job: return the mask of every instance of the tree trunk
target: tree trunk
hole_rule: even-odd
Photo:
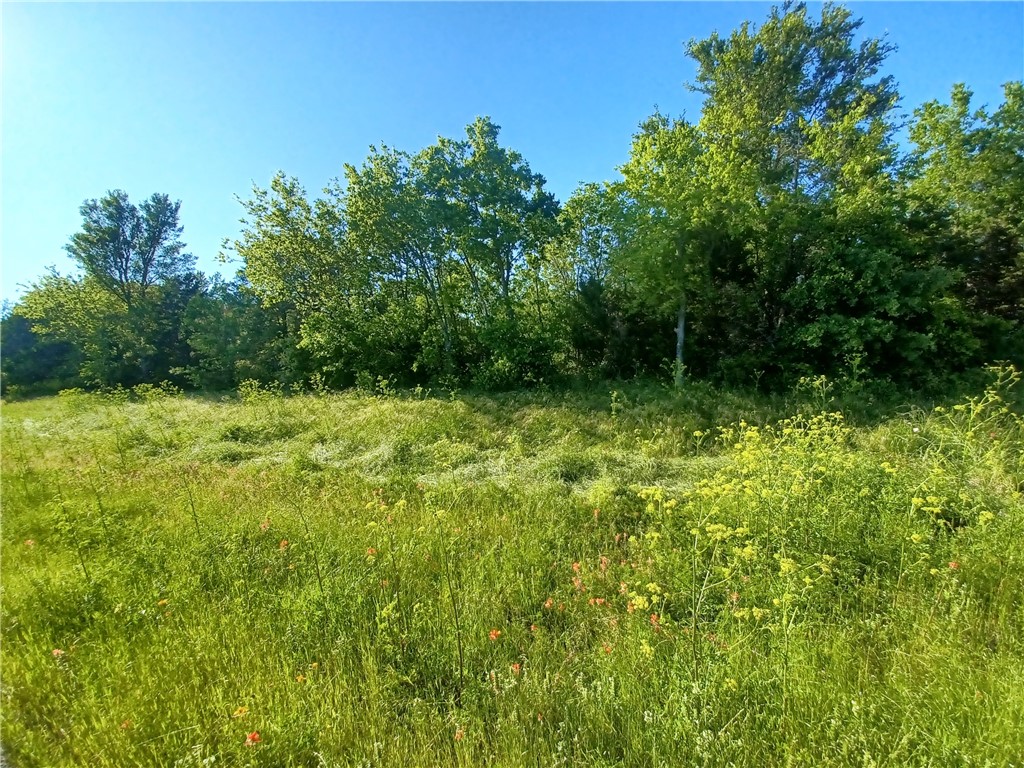
[[[685,324],[686,316],[686,298],[685,293],[680,297],[680,302],[677,319],[676,332],[676,348],[675,371],[674,379],[676,388],[681,388],[683,384],[684,360]]]

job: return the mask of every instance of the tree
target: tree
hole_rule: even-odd
[[[995,345],[1012,328],[1024,325],[1024,85],[1018,81],[1004,85],[1004,102],[991,115],[983,107],[971,112],[972,92],[962,84],[954,85],[948,105],[932,100],[915,110],[909,136],[914,145],[907,168],[907,181],[913,212],[926,232],[921,245],[939,254],[943,264],[959,275],[954,290],[980,325],[989,327]]]
[[[66,250],[85,272],[103,288],[121,299],[129,309],[145,299],[150,288],[162,280],[179,276],[192,270],[195,258],[183,252],[185,246],[180,240],[182,229],[179,223],[180,201],[172,203],[167,195],[156,193],[137,207],[130,202],[126,193],[115,189],[101,199],[85,201],[80,209],[83,220],[82,231],[72,236]]]
[[[35,327],[35,322],[25,315],[20,305],[11,307],[5,302],[0,322],[0,348],[3,354],[3,364],[0,373],[0,393],[7,396],[13,393],[23,394],[36,392],[53,393],[79,384],[78,373],[80,363],[78,350],[71,342],[50,340]]]
[[[631,201],[628,210],[635,219],[632,228],[635,234],[627,246],[617,250],[619,269],[640,287],[640,295],[658,311],[674,314],[676,335],[674,377],[677,388],[683,384],[687,311],[694,295],[706,285],[710,253],[720,235],[721,219],[713,214],[718,199],[707,183],[706,153],[699,132],[684,120],[669,121],[665,116],[656,113],[642,124],[634,138],[629,161],[621,168],[625,189]]]
[[[143,332],[118,297],[107,291],[93,276],[67,277],[53,271],[29,287],[17,310],[32,322],[33,331],[48,341],[73,345],[78,351],[76,357],[80,364],[79,376],[86,385],[104,387],[119,384],[130,386],[149,380],[146,363],[154,358],[158,350],[148,343]]]

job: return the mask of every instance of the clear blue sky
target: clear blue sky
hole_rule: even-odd
[[[503,128],[501,142],[520,151],[564,201],[579,182],[615,178],[637,124],[658,105],[663,112],[699,117],[699,101],[682,86],[695,72],[682,47],[686,40],[730,31],[746,19],[761,22],[770,3],[519,3],[36,4],[3,2],[2,7],[2,296],[10,299],[51,264],[66,272],[73,267],[62,247],[80,225],[80,202],[122,187],[136,202],[158,190],[182,201],[183,237],[204,271],[234,272],[215,261],[222,239],[237,235],[241,210],[234,196],[246,196],[253,183],[265,186],[278,169],[297,176],[314,195],[348,163],[359,164],[373,142],[415,151],[442,136],[459,136],[476,115],[489,115]],[[885,34],[900,47],[887,66],[899,82],[905,111],[933,98],[946,99],[954,82],[964,81],[975,91],[977,103],[999,104],[1002,82],[1024,78],[1024,3],[871,3],[849,3],[871,37]]]

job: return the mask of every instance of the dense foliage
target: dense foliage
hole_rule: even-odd
[[[860,22],[841,6],[789,4],[773,10],[763,24],[688,43],[704,105],[696,122],[655,113],[640,124],[618,182],[583,185],[561,205],[521,154],[499,143],[499,127],[486,117],[475,120],[461,139],[443,138],[416,153],[378,146],[313,200],[298,180],[281,174],[243,201],[244,229],[226,246],[243,264],[230,283],[196,274],[179,238],[178,203],[157,194],[137,208],[119,191],[82,205],[83,226],[67,246],[82,275],[47,275],[4,317],[4,392],[171,382],[203,388],[232,388],[249,379],[298,387],[389,383],[508,388],[574,378],[659,373],[673,367],[679,385],[685,371],[717,381],[784,386],[812,373],[921,385],[997,360],[1024,360],[1024,85],[1006,83],[1004,101],[994,109],[972,109],[970,89],[957,84],[948,104],[928,103],[914,110],[905,147],[898,142],[897,85],[883,73],[889,43],[859,36]]]

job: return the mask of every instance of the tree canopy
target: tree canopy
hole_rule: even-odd
[[[377,381],[507,388],[578,378],[673,373],[676,385],[685,386],[684,373],[726,382],[786,386],[806,375],[861,376],[921,386],[993,360],[1024,361],[1024,85],[1007,82],[1001,105],[973,107],[970,86],[956,84],[947,103],[933,101],[914,108],[906,147],[897,142],[899,85],[884,71],[893,43],[863,35],[861,22],[842,5],[785,3],[762,21],[685,45],[697,73],[688,87],[704,97],[698,116],[670,116],[657,111],[639,122],[618,180],[584,183],[562,204],[522,154],[502,143],[500,127],[488,117],[475,118],[460,137],[442,137],[420,149],[374,146],[313,198],[298,180],[281,172],[242,201],[243,229],[225,245],[242,263],[234,280],[204,278],[181,243],[180,204],[159,193],[135,207],[121,190],[82,204],[82,226],[66,247],[81,274],[45,276],[3,320],[6,387],[42,381],[33,353],[52,360],[64,383],[104,386],[170,379],[200,387],[231,388],[249,377],[294,386],[347,386]]]

